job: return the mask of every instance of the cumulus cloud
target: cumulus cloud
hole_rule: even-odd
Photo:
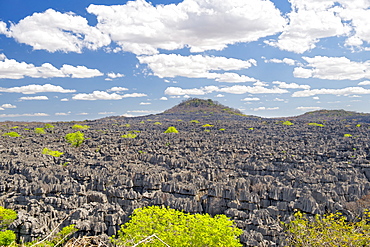
[[[99,115],[110,115],[115,114],[115,112],[98,112]]]
[[[308,85],[300,85],[296,83],[289,83],[277,81],[275,81],[271,83],[276,84],[277,84],[279,88],[290,89],[310,89],[310,86]]]
[[[106,91],[111,92],[118,92],[130,90],[128,88],[120,87],[113,87],[109,89]]]
[[[122,77],[126,76],[124,74],[116,73],[110,72],[112,73],[107,73],[107,75],[108,77],[113,79]]]
[[[344,95],[344,96],[360,94],[370,94],[370,89],[365,89],[361,87],[346,87],[348,88],[336,89],[316,89],[293,92],[292,97],[309,97],[317,95]]]
[[[287,14],[289,21],[289,25],[287,25],[282,33],[278,38],[278,40],[270,41],[266,41],[266,43],[284,50],[298,53],[302,53],[315,48],[320,39],[328,37],[347,35],[351,32],[351,28],[349,25],[342,21],[342,19],[338,14],[338,9],[335,5],[334,1],[328,0],[324,1],[318,0],[309,1],[295,0],[290,0],[292,11]]]
[[[370,85],[370,81],[363,81],[358,84],[359,85]]]
[[[261,98],[254,97],[252,98],[248,97],[241,100],[242,101],[259,101],[260,99]]]
[[[306,111],[319,110],[323,108],[319,107],[305,107],[301,106],[296,108],[298,110]]]
[[[46,50],[50,52],[62,51],[65,52],[74,52],[81,53],[83,48],[95,50],[99,48],[110,44],[111,42],[108,34],[104,34],[97,28],[88,25],[87,19],[69,12],[70,13],[61,13],[52,9],[49,9],[42,13],[36,13],[21,20],[16,24],[11,24],[9,28],[4,30],[4,24],[0,24],[0,32],[5,33],[8,37],[12,37],[21,43],[24,43],[31,46],[36,50]]]
[[[32,85],[23,86],[19,87],[5,88],[0,87],[0,92],[15,93],[29,94],[42,93],[48,92],[67,93],[71,93],[76,92],[76,90],[66,89],[60,86],[57,86],[49,84],[42,85],[30,84]]]
[[[4,108],[18,108],[14,105],[10,104],[6,103],[8,104],[2,104],[1,107]]]
[[[72,97],[72,99],[77,100],[87,100],[91,101],[96,100],[119,100],[124,98],[137,97],[144,97],[148,95],[141,93],[136,93],[120,95],[116,93],[114,93],[110,94],[104,91],[93,91],[92,93],[88,94],[87,93],[83,93],[77,94]]]
[[[169,99],[166,97],[162,97],[159,99],[165,101]]]
[[[177,4],[159,5],[155,6],[143,0],[129,1],[124,5],[105,6],[101,5],[91,5],[87,8],[88,12],[97,16],[98,20],[97,28],[105,34],[109,35],[112,40],[121,46],[123,50],[132,52],[136,54],[153,54],[158,53],[158,49],[174,50],[189,47],[192,52],[202,52],[208,50],[223,50],[227,45],[242,42],[250,42],[282,31],[286,21],[272,2],[259,0],[240,1],[230,0],[219,1],[185,0]]]
[[[288,58],[279,59],[275,58],[267,60],[264,60],[265,63],[284,63],[292,66],[296,64],[296,61],[292,59]]]
[[[168,95],[176,96],[187,95],[203,95],[214,92],[220,92],[234,94],[243,94],[247,93],[254,94],[269,94],[276,93],[280,94],[289,92],[287,90],[278,88],[277,87],[271,88],[267,88],[259,86],[254,86],[234,85],[236,86],[226,87],[222,87],[222,88],[215,86],[208,86],[199,88],[185,89],[178,87],[167,87],[167,88],[164,93]]]
[[[23,114],[0,114],[0,117],[27,117],[42,117],[49,116],[48,114],[44,113],[27,113]]]
[[[140,102],[140,105],[151,105],[151,103],[149,102]]]
[[[222,94],[218,94],[214,97],[221,98],[226,96]]]
[[[234,73],[216,73],[212,71],[225,71],[245,69],[257,64],[254,59],[244,60],[222,57],[205,56],[201,55],[183,56],[175,54],[157,54],[159,55],[147,56],[139,56],[138,58],[140,63],[145,64],[153,71],[153,74],[161,78],[167,77],[172,78],[178,76],[193,78],[201,78],[214,79],[221,82],[229,82],[234,83],[239,82],[256,81],[256,79]]]
[[[19,62],[13,59],[8,59],[4,54],[0,54],[0,71],[0,78],[5,79],[21,79],[25,77],[40,78],[68,77],[77,78],[89,78],[103,75],[99,70],[86,68],[85,66],[81,66],[63,65],[61,69],[58,69],[49,63],[45,63],[38,67],[32,64],[28,64],[24,62]]]
[[[46,96],[36,96],[32,97],[20,97],[19,100],[48,100],[48,97]]]
[[[310,78],[310,77],[322,79],[335,80],[357,80],[366,78],[370,78],[370,60],[363,62],[356,62],[352,61],[345,57],[336,57],[318,56],[313,57],[303,57],[303,59],[307,61],[307,65],[304,66],[307,68],[300,67],[296,67],[293,72],[294,76],[300,78]]]
[[[265,107],[260,107],[256,108],[252,108],[250,109],[254,111],[258,111],[273,110],[277,110],[280,108],[278,107],[269,107],[271,108]]]

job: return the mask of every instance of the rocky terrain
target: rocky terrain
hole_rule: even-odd
[[[354,119],[342,120],[329,119],[325,121],[321,117],[315,125],[310,121],[298,118],[291,119],[292,126],[279,119],[266,119],[215,110],[210,111],[203,109],[194,109],[190,112],[170,111],[161,114],[135,118],[113,117],[79,123],[65,122],[51,123],[55,128],[47,128],[44,134],[35,133],[34,128],[43,128],[45,123],[23,123],[7,122],[0,125],[1,133],[17,132],[21,137],[0,136],[0,205],[17,211],[19,217],[11,226],[26,242],[44,236],[60,223],[64,226],[75,223],[80,235],[115,235],[121,224],[129,220],[129,216],[135,208],[151,205],[164,205],[194,213],[225,214],[233,219],[244,232],[240,241],[246,246],[279,246],[282,238],[282,229],[279,222],[289,220],[295,209],[311,214],[319,214],[338,211],[352,219],[363,204],[358,203],[370,191],[370,124],[365,121],[361,123]],[[91,128],[80,130],[87,138],[81,146],[75,148],[65,141],[65,134],[78,131],[71,128],[75,124],[86,125]],[[41,153],[44,148],[65,153],[58,158]],[[169,126],[175,126],[179,133],[163,133]],[[136,138],[122,138],[127,133],[137,134]]]

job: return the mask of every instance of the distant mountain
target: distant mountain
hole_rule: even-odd
[[[370,122],[370,114],[366,113],[360,113],[351,111],[341,110],[319,110],[315,111],[311,111],[295,117],[292,117],[292,119],[295,119],[307,121],[324,121],[339,120],[337,121],[349,120],[361,122]]]

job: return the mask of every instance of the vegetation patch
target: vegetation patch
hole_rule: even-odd
[[[20,135],[16,132],[12,131],[12,132],[5,133],[1,136],[14,137],[20,137]]]
[[[173,126],[171,126],[163,133],[179,133],[177,129]]]
[[[64,154],[63,152],[55,151],[51,150],[47,148],[45,148],[42,150],[42,154],[49,155],[55,157],[59,157]]]

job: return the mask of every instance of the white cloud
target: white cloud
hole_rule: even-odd
[[[160,78],[170,77],[171,78],[178,76],[193,78],[201,78],[214,79],[221,82],[229,82],[234,83],[241,82],[256,81],[256,79],[234,73],[216,73],[212,71],[225,71],[245,69],[257,64],[254,59],[244,60],[222,57],[205,56],[201,55],[182,56],[177,54],[157,54],[159,55],[147,56],[139,56],[138,58],[140,63],[148,64],[148,67],[154,72],[152,73]]]
[[[277,84],[279,88],[290,89],[310,89],[310,86],[308,85],[300,85],[296,83],[289,83],[277,81],[275,81],[271,83],[276,84]]]
[[[0,78],[5,79],[21,79],[25,77],[38,78],[48,78],[61,77],[84,78],[89,78],[103,75],[99,70],[95,69],[89,69],[84,66],[77,66],[75,67],[71,65],[63,65],[61,69],[58,69],[49,63],[45,63],[38,67],[32,64],[28,64],[24,62],[19,62],[13,59],[8,59],[4,54],[0,54],[2,55],[2,59],[0,59]]]
[[[257,108],[251,108],[251,110],[256,111],[272,110],[277,110],[280,108],[278,107],[269,107],[271,108],[263,107],[259,107]]]
[[[51,9],[49,9],[42,13],[36,13],[21,20],[16,24],[12,24],[5,33],[8,37],[12,37],[19,42],[32,46],[34,50],[39,50],[43,49],[52,52],[60,51],[67,52],[76,52],[81,53],[83,48],[95,50],[99,48],[110,44],[111,41],[108,34],[104,34],[95,27],[89,26],[87,19],[72,13],[61,13]],[[4,27],[0,27],[0,31],[4,32]]]
[[[214,92],[219,92],[235,94],[243,94],[247,93],[254,94],[264,94],[279,93],[279,94],[288,92],[287,90],[278,88],[276,87],[272,88],[272,89],[259,86],[252,86],[236,85],[234,86],[228,87],[224,87],[220,88],[216,86],[208,86],[200,88],[186,89],[185,89],[178,87],[169,87],[165,90],[165,94],[170,95],[174,95],[178,96],[183,95],[203,95]]]
[[[48,97],[46,96],[36,96],[32,97],[20,97],[19,100],[48,100]]]
[[[10,104],[4,104],[0,106],[3,108],[18,108],[14,105]]]
[[[298,110],[306,111],[319,110],[323,108],[319,107],[304,107],[303,106],[295,108]]]
[[[247,98],[249,97],[243,99],[240,101],[258,101],[261,99],[256,97],[252,98]]]
[[[100,112],[97,114],[102,115],[111,115],[116,113],[114,112]]]
[[[124,114],[120,116],[127,117],[134,117],[134,115],[130,114]]]
[[[140,102],[140,105],[151,105],[151,103],[149,102]]]
[[[160,100],[165,101],[169,99],[166,97],[161,97]]]
[[[370,85],[370,81],[363,81],[358,84],[359,85]]]
[[[128,88],[120,87],[113,87],[109,89],[106,91],[111,92],[118,92],[130,90]]]
[[[133,113],[152,113],[156,111],[144,110],[130,110],[132,111],[128,111],[126,112]]]
[[[81,113],[75,114],[78,115],[89,115],[89,113],[83,112]]]
[[[310,50],[316,47],[316,43],[322,38],[340,36],[349,34],[351,30],[350,26],[344,22],[338,14],[338,8],[334,6],[334,1],[330,0],[321,1],[317,0],[308,1],[296,0],[290,0],[292,11],[287,16],[289,20],[289,24],[278,38],[278,41],[266,41],[266,43],[284,50],[300,53]]]
[[[264,60],[265,63],[284,63],[292,66],[296,64],[296,61],[292,59],[288,58],[279,59],[275,58],[267,60]]]
[[[148,95],[141,93],[136,93],[120,95],[115,93],[110,94],[106,92],[102,91],[93,91],[93,92],[89,94],[83,93],[77,94],[72,97],[72,99],[77,100],[119,100],[124,98],[137,97],[144,97]]]
[[[366,78],[370,78],[370,60],[363,62],[356,62],[352,61],[345,57],[336,57],[318,56],[313,57],[302,57],[309,63],[305,66],[309,69],[300,67],[295,68],[293,73],[295,77],[304,78],[308,78],[312,77],[315,78],[333,80],[357,80]]]
[[[48,114],[44,113],[27,113],[25,114],[0,114],[0,117],[42,117],[49,116]]]
[[[4,108],[0,107],[0,110],[6,110]]]
[[[29,94],[42,93],[48,92],[67,93],[72,93],[77,91],[75,90],[65,89],[60,86],[57,86],[49,84],[42,85],[30,84],[32,85],[23,86],[19,87],[5,88],[0,87],[0,92],[15,93]]]
[[[272,2],[259,0],[237,1],[233,0],[215,1],[193,0],[185,0],[177,4],[159,5],[155,6],[143,0],[128,1],[125,5],[100,6],[91,4],[87,9],[88,12],[97,16],[98,21],[97,28],[105,34],[109,35],[112,40],[121,46],[123,50],[132,52],[136,54],[155,54],[160,49],[172,50],[189,47],[192,52],[200,52],[208,50],[221,50],[230,44],[255,41],[262,37],[269,36],[281,31],[286,22]]]
[[[66,102],[70,100],[67,98],[62,98],[60,101]]]
[[[292,97],[309,97],[317,95],[342,95],[346,96],[356,94],[370,94],[370,89],[365,89],[361,87],[346,87],[348,88],[336,89],[316,89],[293,92]]]
[[[58,112],[60,113],[55,113],[56,116],[66,116],[70,115],[71,112],[63,113],[65,112]]]
[[[273,101],[281,102],[286,100],[280,98],[275,98]]]
[[[122,77],[126,76],[124,74],[116,73],[110,72],[112,73],[107,73],[107,75],[108,77],[113,79]]]
[[[221,98],[226,96],[222,94],[217,94],[215,97]]]

